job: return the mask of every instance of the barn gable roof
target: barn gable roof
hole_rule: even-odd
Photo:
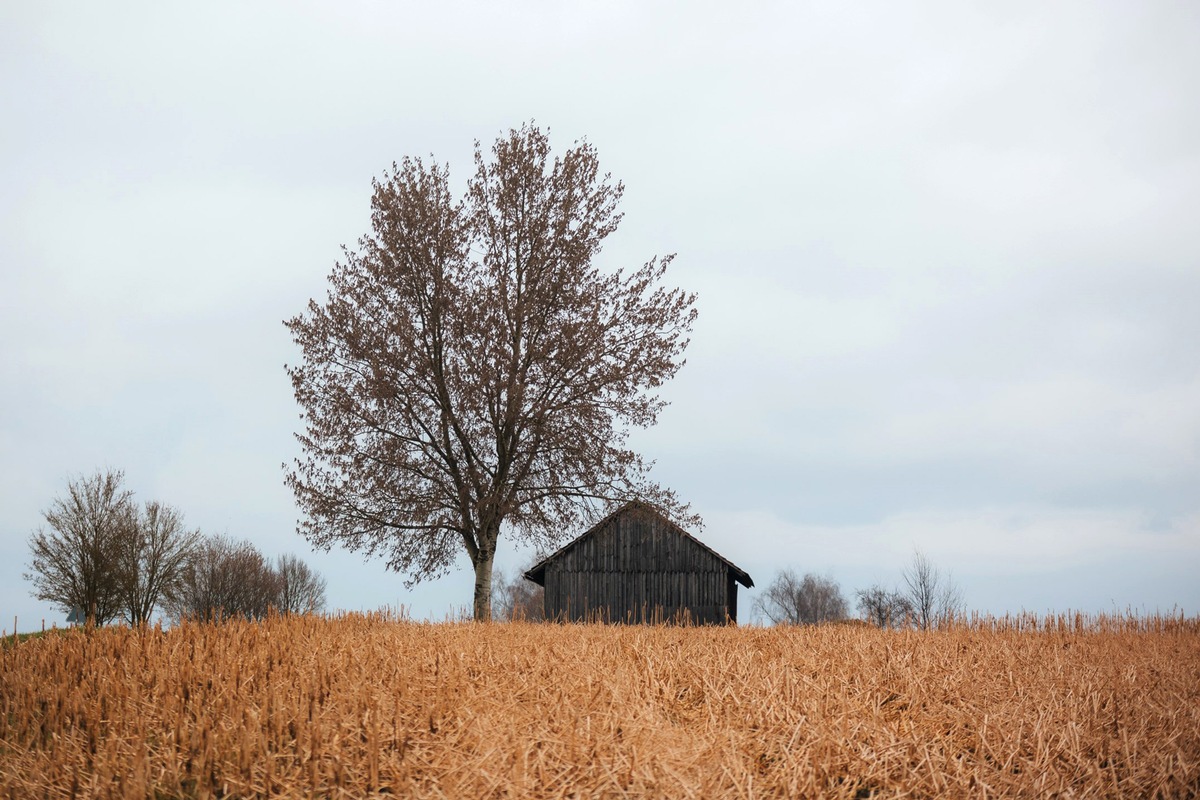
[[[625,503],[603,518],[581,535],[540,561],[524,573],[524,577],[540,585],[545,584],[545,571],[548,564],[556,560],[586,539],[595,535],[609,524],[616,517],[630,510],[638,510],[651,513],[666,523],[668,527],[679,535],[689,540],[727,565],[733,578],[747,588],[753,587],[753,581],[747,573],[732,562],[690,534],[668,518],[652,505],[636,500]]]

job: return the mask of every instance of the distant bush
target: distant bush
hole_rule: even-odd
[[[236,541],[226,536],[209,536],[202,541],[185,567],[178,585],[165,605],[172,620],[178,621],[185,618],[211,620],[239,616],[251,619],[262,619],[272,610],[281,613],[305,613],[322,611],[325,605],[325,581],[296,556],[282,556],[274,567],[250,541]]]
[[[800,578],[792,569],[784,569],[755,601],[754,608],[773,624],[818,624],[845,619],[849,615],[848,606],[839,586],[833,579],[809,573]]]

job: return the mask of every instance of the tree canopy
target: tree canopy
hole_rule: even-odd
[[[32,560],[24,577],[33,584],[35,598],[53,603],[64,611],[80,609],[91,624],[104,624],[122,613],[122,555],[136,528],[136,512],[132,492],[125,488],[123,471],[109,469],[69,480],[65,495],[55,498],[43,515],[48,527],[36,529],[29,539]]]
[[[327,299],[285,322],[302,352],[302,361],[288,370],[303,417],[302,453],[286,474],[303,514],[298,528],[316,547],[339,545],[383,556],[412,582],[445,573],[464,550],[475,568],[474,615],[490,619],[491,569],[501,530],[544,549],[610,503],[640,497],[680,517],[687,509],[648,476],[650,464],[626,445],[630,429],[653,425],[664,403],[654,391],[678,372],[695,317],[694,295],[662,285],[671,257],[655,258],[632,270],[603,270],[594,262],[605,239],[618,228],[622,185],[600,171],[597,153],[585,141],[552,158],[547,134],[528,124],[497,139],[487,157],[477,142],[474,173],[461,200],[453,197],[447,166],[407,157],[373,184],[371,231],[333,267]]]
[[[160,601],[171,596],[201,536],[198,531],[187,529],[181,513],[174,507],[152,500],[139,507],[132,492],[124,487],[124,472],[110,468],[69,480],[65,494],[55,499],[43,515],[48,527],[37,529],[29,538],[32,559],[25,577],[33,584],[33,594],[40,600],[50,601],[64,611],[79,610],[90,623],[102,625],[122,615],[132,625],[148,623]]]
[[[755,609],[774,625],[818,624],[841,620],[847,617],[848,605],[837,582],[830,578],[807,573],[801,578],[794,570],[787,568],[778,573],[773,581],[755,601]]]

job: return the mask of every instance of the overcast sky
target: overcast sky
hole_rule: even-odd
[[[251,540],[270,556],[294,551],[326,576],[331,608],[407,607],[414,616],[441,618],[470,604],[472,575],[466,567],[409,592],[400,576],[348,552],[314,553],[295,531],[297,513],[280,465],[296,455],[297,409],[283,365],[299,359],[282,321],[325,292],[333,262],[369,228],[370,180],[405,155],[434,156],[465,184],[473,146],[533,118],[560,149],[585,136],[625,188],[625,221],[600,258],[615,269],[675,251],[672,282],[698,293],[699,316],[686,366],[664,394],[672,404],[636,445],[707,523],[698,536],[766,586],[782,566],[834,576],[847,594],[875,582],[893,586],[915,547],[953,574],[972,610],[1200,611],[1200,12],[1195,3],[542,3],[4,3],[0,20],[0,619],[25,631],[65,616],[30,596],[27,538],[71,476],[120,467],[138,497],[175,504],[193,527]],[[529,556],[502,543],[497,563],[510,571]]]

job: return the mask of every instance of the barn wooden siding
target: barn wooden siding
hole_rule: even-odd
[[[547,619],[635,622],[684,621],[702,624],[721,624],[737,618],[737,581],[752,585],[748,575],[648,507],[630,503],[567,546],[532,569],[526,576],[545,587],[545,608]]]

